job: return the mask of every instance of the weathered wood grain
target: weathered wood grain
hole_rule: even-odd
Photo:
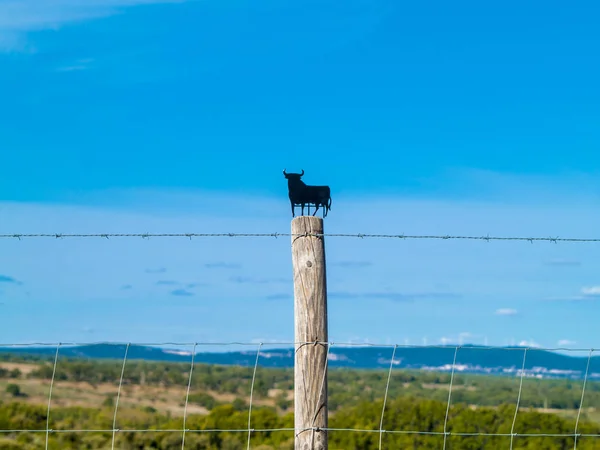
[[[294,283],[295,346],[295,432],[295,450],[328,450],[327,432],[316,428],[328,428],[327,394],[327,350],[328,332],[325,245],[323,237],[293,235],[310,233],[319,234],[323,233],[323,218],[310,216],[302,216],[292,219],[292,252]],[[317,344],[299,344],[305,342],[321,342]]]

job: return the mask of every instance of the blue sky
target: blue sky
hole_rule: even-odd
[[[140,232],[289,232],[290,213],[283,171],[306,171],[305,182],[332,186],[333,208],[325,224],[327,232],[596,237],[599,219],[600,61],[595,57],[600,41],[597,3],[527,2],[403,2],[379,0],[260,2],[113,0],[78,2],[70,0],[0,0],[0,233]],[[0,342],[124,340],[136,342],[293,340],[293,309],[289,239],[1,240],[0,245]],[[338,342],[419,343],[470,342],[497,345],[523,342],[546,346],[598,346],[596,319],[600,300],[598,244],[425,241],[389,241],[331,238],[327,241],[330,323],[330,338]]]

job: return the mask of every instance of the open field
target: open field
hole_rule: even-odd
[[[177,417],[183,415],[190,367],[177,363],[161,363],[135,362],[136,366],[125,372],[119,400],[119,409],[144,409]],[[120,370],[116,362],[94,361],[66,361],[59,364],[52,394],[52,405],[56,407],[89,407],[96,408],[114,405],[117,398]],[[235,403],[240,410],[247,406],[250,392],[250,381],[252,369],[226,366],[215,368],[200,366],[195,369],[187,410],[189,414],[208,414],[215,406]],[[33,405],[48,405],[50,383],[49,363],[44,361],[27,362],[3,361],[0,365],[0,400],[5,402],[17,399],[21,402]],[[515,404],[518,392],[518,387],[515,378],[472,376],[456,376],[453,386],[453,403],[463,403],[473,409],[484,407],[496,408],[504,404]],[[577,383],[567,381],[525,380],[520,410],[552,414],[567,418],[576,418],[580,407],[560,407],[561,402],[567,406],[581,397],[581,389]],[[383,396],[386,374],[381,371],[330,370],[330,414],[335,414],[336,409],[354,404],[359,401],[372,401]],[[293,410],[294,395],[291,369],[258,369],[252,405],[274,408],[279,415]],[[449,384],[446,374],[416,373],[397,371],[391,378],[389,398],[409,396],[442,401],[447,399]],[[600,423],[598,388],[597,383],[589,383],[586,403],[581,412],[582,416]],[[15,396],[6,390],[11,383],[19,386],[20,395]],[[205,380],[206,373],[213,375],[214,370],[221,375],[216,379]],[[84,381],[88,370],[94,371],[94,380]],[[170,382],[165,376],[173,377]]]
[[[170,387],[166,388],[148,385],[143,387],[139,386],[126,386],[122,388],[119,400],[119,408],[152,408],[161,413],[169,413],[174,416],[183,416],[186,393],[186,389],[182,387]],[[55,406],[71,407],[75,406],[86,407],[100,407],[110,405],[116,400],[118,388],[112,384],[106,383],[94,385],[84,382],[69,382],[59,381],[54,383],[51,404]],[[0,401],[13,401],[15,397],[7,392],[7,385],[12,384],[18,384],[22,393],[18,398],[20,402],[35,405],[47,405],[49,397],[49,384],[43,380],[33,379],[15,379],[11,380],[0,380]],[[227,394],[210,391],[203,392],[211,397],[219,404],[226,404],[233,403],[238,397],[233,394]],[[199,406],[189,401],[187,412],[194,414],[208,414],[209,410],[205,407]],[[276,401],[271,397],[264,399],[258,399],[252,403],[259,406],[268,406],[275,407]],[[289,395],[293,397],[293,392]]]
[[[106,430],[49,433],[48,450],[105,449],[113,448],[123,450],[147,448],[181,448],[185,400],[189,382],[190,388],[185,427],[193,431],[186,436],[185,449],[247,449],[250,389],[255,368],[196,364],[190,384],[190,364],[138,361],[128,361],[121,381],[122,361],[65,359],[58,362],[53,386],[49,426],[54,430]],[[442,373],[394,370],[390,380],[384,425],[387,430],[403,430],[403,433],[387,433],[384,438],[385,448],[441,449],[445,423],[451,432],[476,435],[450,435],[452,450],[482,448],[494,450],[508,448],[507,435],[514,424],[516,433],[534,435],[520,438],[515,448],[542,448],[546,450],[573,448],[573,432],[581,398],[581,383],[568,380],[524,379],[519,411],[515,422],[515,410],[520,378],[456,374],[452,387],[452,404],[446,415],[450,375]],[[377,449],[383,397],[389,371],[332,369],[329,373],[330,428],[372,430],[361,432],[330,432],[330,449]],[[50,384],[53,372],[53,361],[24,357],[3,355],[0,364],[0,430],[45,430]],[[293,370],[258,367],[255,376],[251,421],[251,426],[257,430],[293,429]],[[578,428],[581,433],[600,434],[600,388],[596,382],[588,382]],[[45,447],[45,432],[7,431],[0,436],[0,450],[31,450]],[[293,433],[284,430],[277,432],[255,432],[250,435],[252,448],[263,450],[293,450]],[[584,450],[597,448],[597,442],[590,437],[579,439],[577,449]],[[112,433],[118,389],[122,381],[116,420],[118,429],[143,431]],[[410,430],[432,432],[441,434],[423,435]],[[554,435],[544,438],[534,436],[541,433]],[[201,430],[233,430],[206,432]]]

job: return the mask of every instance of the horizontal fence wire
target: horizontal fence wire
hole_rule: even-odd
[[[409,240],[467,240],[490,241],[511,241],[542,242],[578,242],[583,243],[600,242],[600,238],[539,237],[523,236],[493,236],[487,235],[483,236],[467,235],[426,235],[392,234],[346,233],[305,233],[299,234],[274,232],[276,233],[98,233],[91,234],[79,233],[70,234],[56,233],[38,233],[30,234],[24,233],[0,234],[0,238],[7,239],[46,238],[58,239],[71,238],[101,238],[105,239],[116,238],[141,238],[145,239],[156,238],[197,238],[219,238],[223,237],[258,238],[301,237],[324,237],[390,239]]]
[[[220,346],[226,347],[235,346],[243,346],[256,347],[260,345],[264,348],[271,346],[289,346],[312,345],[336,346],[340,348],[347,347],[362,347],[385,348],[445,349],[492,350],[522,351],[525,349],[537,351],[563,352],[599,352],[600,348],[580,347],[552,347],[521,345],[500,346],[464,344],[457,345],[449,344],[412,344],[408,343],[398,344],[366,342],[322,341],[318,340],[312,341],[299,341],[273,340],[271,341],[225,341],[196,341],[186,342],[164,341],[153,342],[105,341],[82,341],[60,342],[40,342],[0,343],[0,353],[2,353],[2,347],[54,347],[110,345],[119,346],[145,346],[154,347],[177,346],[185,347]]]
[[[321,432],[379,433],[379,444],[377,448],[382,449],[382,438],[384,434],[397,435],[443,436],[445,447],[448,437],[499,437],[510,438],[511,449],[515,438],[574,438],[574,450],[576,450],[579,438],[600,438],[600,433],[579,433],[580,419],[590,375],[590,362],[593,356],[594,348],[554,348],[531,346],[496,347],[490,346],[385,344],[369,343],[317,341],[297,342],[204,342],[182,343],[165,342],[153,343],[105,342],[67,343],[24,343],[0,344],[0,354],[8,348],[41,347],[55,347],[55,351],[47,354],[53,362],[52,375],[48,400],[48,416],[46,420],[46,428],[36,429],[0,429],[0,435],[14,435],[20,433],[45,433],[47,449],[50,435],[64,433],[101,433],[112,434],[112,448],[115,448],[116,436],[120,434],[135,433],[182,433],[182,450],[185,445],[185,435],[192,433],[247,433],[247,449],[251,449],[251,438],[253,433],[286,433]],[[282,427],[278,428],[252,428],[253,398],[257,373],[260,358],[268,345],[300,347],[301,345],[327,344],[327,361],[321,382],[325,383],[331,347],[370,347],[391,349],[389,369],[378,369],[388,371],[383,398],[383,406],[379,423],[372,428],[307,427],[300,429]],[[100,344],[120,346],[126,345],[125,352],[122,358],[118,388],[117,401],[114,408],[113,427],[100,429],[55,429],[50,426],[50,413],[53,390],[60,352],[71,346],[91,346]],[[134,345],[153,347],[169,346],[180,346],[191,347],[189,375],[185,399],[183,428],[169,428],[125,429],[118,427],[119,398],[123,384],[126,364],[131,361],[131,350]],[[519,380],[518,393],[515,400],[515,411],[510,432],[494,432],[454,431],[448,429],[449,414],[452,404],[453,385],[457,366],[457,356],[461,349],[476,350],[495,350],[518,351],[523,353],[521,368],[515,372]],[[248,423],[247,428],[219,429],[193,429],[186,426],[192,376],[199,347],[204,346],[253,346],[256,353],[254,362],[248,367],[253,370],[249,394]],[[587,351],[587,361],[575,426],[573,432],[559,433],[538,432],[532,433],[518,433],[515,426],[519,409],[526,369],[527,355],[532,351],[553,351],[576,352]],[[395,368],[393,363],[397,360],[397,353],[400,348],[413,348],[422,349],[433,348],[454,349],[445,415],[442,431],[429,431],[414,429],[399,430],[385,428],[385,415],[391,377]],[[182,363],[182,361],[159,361],[163,363]]]

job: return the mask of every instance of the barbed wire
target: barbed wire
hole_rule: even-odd
[[[319,427],[311,426],[300,429],[294,428],[252,428],[253,397],[261,352],[267,344],[260,342],[249,342],[166,343],[142,344],[114,342],[101,342],[102,344],[119,345],[126,345],[119,377],[117,397],[113,415],[112,428],[94,429],[56,429],[51,427],[50,414],[52,398],[60,352],[70,345],[97,345],[99,341],[85,344],[50,343],[34,343],[0,344],[0,353],[7,347],[27,347],[54,346],[52,370],[47,410],[46,428],[38,429],[0,429],[0,435],[13,435],[21,433],[46,433],[45,445],[48,449],[50,435],[64,433],[112,433],[111,448],[115,448],[116,435],[127,433],[182,433],[182,450],[185,446],[185,434],[190,433],[248,433],[247,449],[251,449],[251,438],[253,433],[281,433],[322,432],[379,433],[379,441],[378,450],[382,449],[382,438],[384,434],[395,435],[443,436],[445,447],[448,437],[501,437],[510,438],[511,449],[515,438],[536,438],[549,437],[574,439],[574,450],[576,450],[579,438],[600,438],[600,433],[579,433],[580,419],[590,372],[590,363],[593,356],[594,349],[559,348],[563,351],[588,351],[586,369],[582,385],[581,400],[578,407],[574,431],[567,433],[551,433],[547,432],[525,433],[516,432],[516,424],[523,388],[523,382],[526,372],[526,359],[528,352],[535,350],[551,351],[555,349],[528,346],[524,347],[505,347],[458,345],[427,345],[356,343],[335,343],[336,347],[353,346],[392,348],[391,357],[383,399],[383,406],[378,426],[371,428],[353,428]],[[119,403],[127,363],[131,360],[130,354],[132,345],[156,346],[173,345],[193,347],[189,353],[191,361],[183,411],[183,427],[178,429],[169,428],[125,429],[117,427]],[[452,404],[452,396],[458,353],[461,349],[478,350],[518,350],[523,352],[521,369],[517,371],[519,386],[510,432],[492,432],[456,431],[448,429],[449,414]],[[195,429],[187,427],[186,420],[195,361],[196,351],[201,345],[246,345],[256,347],[256,353],[250,386],[247,428],[219,429]],[[390,383],[396,359],[397,351],[400,347],[409,348],[435,348],[454,349],[451,374],[448,386],[448,395],[442,431],[406,430],[384,429],[384,422]],[[329,354],[334,342],[282,342],[268,344],[298,346],[318,343],[328,345],[326,360],[321,383],[325,382],[330,359]]]
[[[426,235],[392,234],[346,233],[282,233],[276,232],[274,233],[94,233],[90,234],[80,233],[35,233],[31,234],[25,233],[0,234],[1,239],[50,238],[54,239],[75,238],[101,238],[105,239],[116,238],[140,238],[144,239],[157,238],[186,238],[190,239],[197,238],[219,238],[223,237],[240,238],[268,238],[291,237],[326,237],[387,239],[410,240],[467,240],[490,241],[511,241],[542,242],[572,242],[585,243],[600,242],[600,238],[577,238],[561,237],[493,236],[487,235],[483,236],[469,235]]]

